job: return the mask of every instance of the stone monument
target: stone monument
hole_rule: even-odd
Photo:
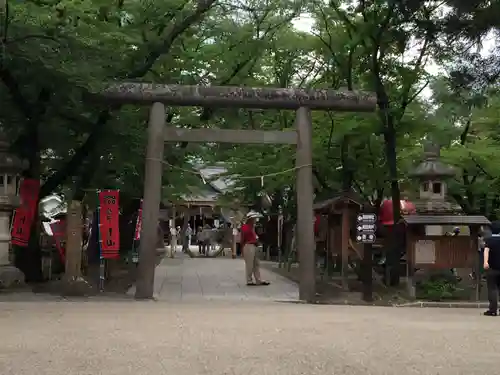
[[[15,156],[9,153],[9,145],[1,128],[0,130],[0,289],[10,288],[19,285],[24,284],[24,274],[12,264],[10,254],[10,245],[11,237],[10,233],[12,213],[14,209],[20,205],[19,189],[20,181],[20,175],[23,169],[27,167],[27,163]]]

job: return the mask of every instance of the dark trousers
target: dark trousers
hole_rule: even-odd
[[[204,241],[200,241],[198,242],[199,252],[201,254],[208,255],[208,249],[209,243]]]
[[[497,312],[498,308],[498,300],[500,289],[500,271],[496,270],[487,270],[486,275],[487,286],[488,292],[489,307],[489,311],[493,312]]]

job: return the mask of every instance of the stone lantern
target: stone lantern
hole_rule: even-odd
[[[0,288],[8,288],[14,285],[24,283],[24,276],[22,272],[11,264],[9,254],[10,242],[11,238],[10,233],[11,219],[13,210],[20,205],[19,189],[20,175],[23,169],[27,167],[26,163],[19,158],[9,153],[9,145],[1,128],[0,129]]]
[[[486,217],[479,215],[464,215],[460,208],[457,204],[448,201],[446,196],[447,190],[446,180],[455,175],[455,168],[440,161],[440,151],[439,146],[428,142],[424,147],[424,159],[410,174],[419,182],[419,199],[415,201],[416,214],[401,216],[405,226],[405,233],[407,269],[407,283],[409,296],[415,297],[414,273],[416,269],[428,270],[448,270],[456,268],[470,269],[475,268],[478,275],[478,234],[480,226],[491,225],[490,221]],[[476,297],[479,301],[479,290],[481,283],[476,283]]]
[[[424,159],[409,175],[419,180],[419,198],[415,203],[417,213],[426,214],[443,214],[452,213],[460,210],[459,206],[450,202],[446,198],[447,188],[446,179],[453,177],[456,173],[455,169],[451,166],[445,164],[440,161],[440,147],[433,143],[429,142],[424,145]]]

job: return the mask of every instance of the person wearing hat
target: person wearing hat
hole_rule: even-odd
[[[486,278],[488,293],[489,309],[483,314],[487,316],[498,316],[498,300],[500,288],[500,221],[496,221],[491,224],[491,236],[485,239],[485,243],[483,259],[483,266],[486,273]]]
[[[250,211],[247,215],[245,224],[242,225],[241,230],[241,246],[245,263],[246,277],[247,286],[260,285],[269,285],[269,282],[261,280],[260,271],[260,262],[257,253],[257,242],[258,238],[255,229],[255,221],[261,215],[254,211]]]

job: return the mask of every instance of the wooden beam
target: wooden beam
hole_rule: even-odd
[[[297,144],[297,131],[274,131],[252,130],[217,129],[212,128],[198,129],[187,129],[171,127],[170,126],[165,128],[164,132],[165,142],[209,142],[226,143],[249,144]]]
[[[327,89],[265,88],[218,86],[190,86],[124,82],[110,85],[105,89],[94,94],[97,98],[105,101],[125,104],[130,103],[148,104],[158,102],[173,106],[231,107],[236,108],[287,109],[296,110],[301,107],[306,107],[313,110],[325,110],[367,112],[374,112],[376,108],[376,95],[367,92],[342,90],[338,91]]]

